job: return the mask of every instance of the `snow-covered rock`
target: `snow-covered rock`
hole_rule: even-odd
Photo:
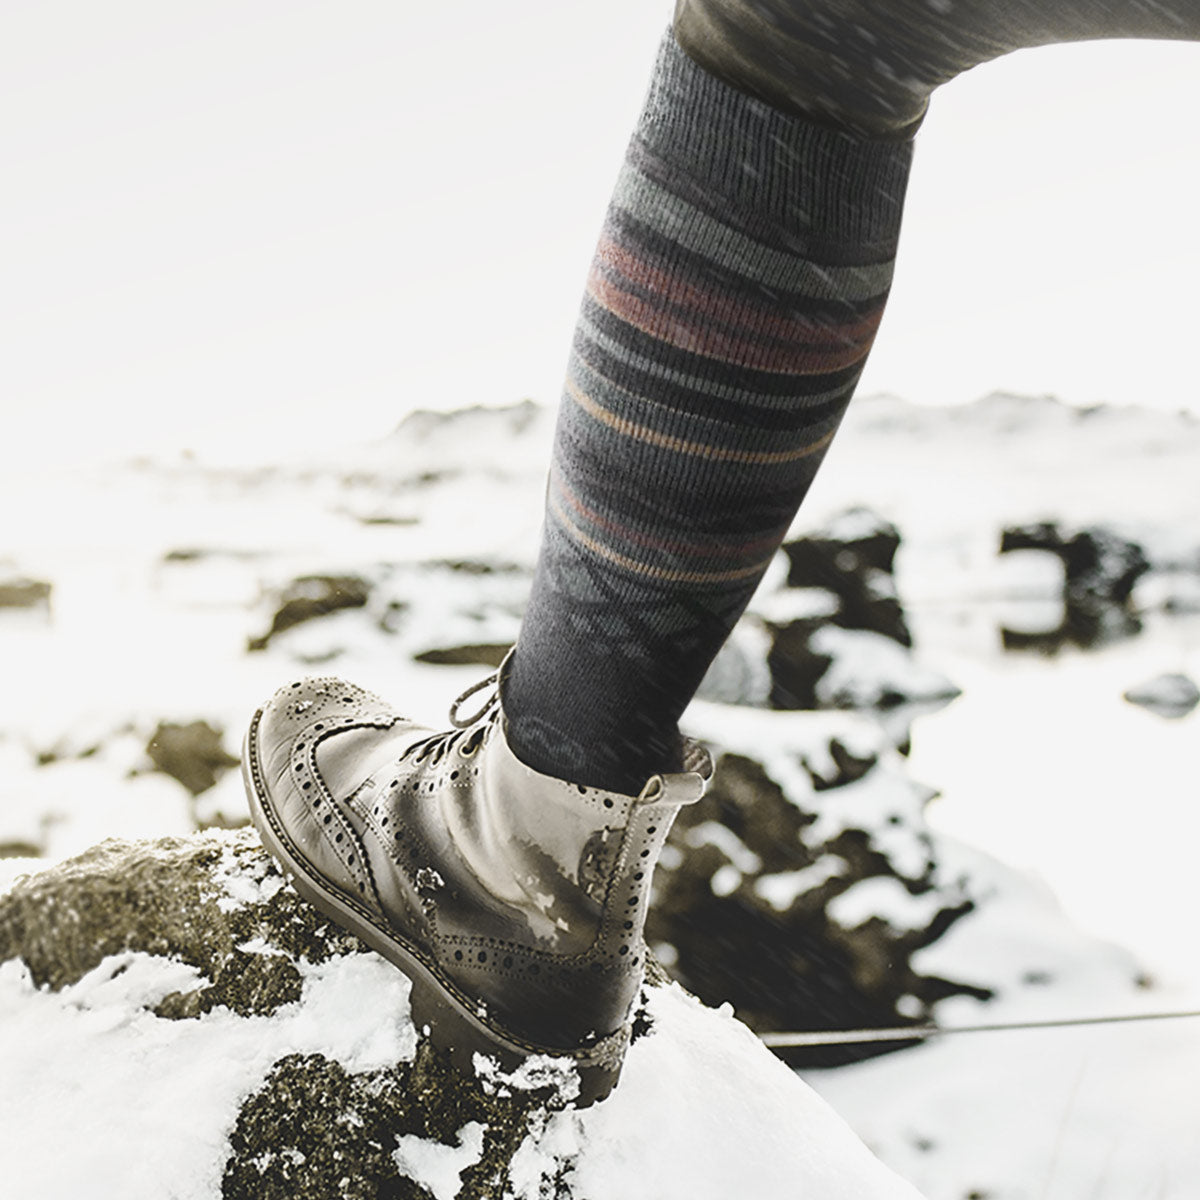
[[[834,515],[823,528],[784,543],[783,551],[788,563],[786,586],[794,588],[824,588],[835,595],[838,603],[834,622],[844,628],[871,630],[908,647],[913,642],[894,583],[895,557],[902,540],[895,525],[865,507],[855,507]]]
[[[1123,696],[1128,702],[1145,708],[1157,715],[1170,719],[1186,717],[1200,702],[1200,687],[1189,677],[1180,673],[1164,673],[1126,691]]]
[[[916,1200],[916,1193],[875,1160],[838,1117],[729,1014],[704,1008],[675,985],[649,985],[621,1084],[610,1099],[584,1112],[571,1108],[573,1073],[549,1060],[534,1060],[509,1077],[481,1058],[472,1077],[455,1074],[410,1023],[404,975],[329,924],[295,894],[248,831],[133,843],[107,842],[81,857],[16,882],[0,899],[0,1144],[5,1194],[36,1200],[103,1194],[130,1200],[284,1200],[387,1196],[472,1200],[717,1200],[809,1196],[827,1200]]]
[[[1001,554],[1017,551],[1039,550],[1057,557],[1063,563],[1065,594],[1071,601],[1122,605],[1128,602],[1135,586],[1151,565],[1142,547],[1137,543],[1103,527],[1090,527],[1065,534],[1056,523],[1043,522],[1034,525],[1008,527],[1002,531],[1000,549]]]
[[[966,880],[943,871],[923,811],[932,793],[909,779],[887,738],[871,720],[851,714],[743,713],[712,703],[689,709],[688,722],[716,751],[716,772],[705,798],[680,812],[657,872],[646,936],[683,984],[710,1003],[732,1002],[738,1015],[757,1031],[847,1029],[928,1020],[936,1004],[952,994],[987,998],[987,988],[958,980],[953,971],[930,976],[914,966],[914,957],[975,908]],[[792,1061],[825,1064],[852,1060],[893,1047],[877,1044],[810,1050],[790,1056]]]

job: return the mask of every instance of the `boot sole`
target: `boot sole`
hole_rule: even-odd
[[[447,1054],[454,1068],[470,1077],[476,1075],[475,1056],[479,1054],[498,1061],[503,1072],[513,1072],[534,1055],[569,1061],[579,1074],[580,1092],[571,1105],[580,1109],[605,1099],[615,1087],[629,1036],[628,1026],[591,1047],[568,1052],[527,1043],[495,1027],[461,1001],[419,951],[359,903],[314,872],[286,834],[272,807],[261,778],[257,750],[257,733],[263,709],[255,713],[243,746],[242,772],[252,818],[266,848],[290,876],[297,891],[320,912],[357,937],[399,969],[411,982],[410,1006],[413,1023],[437,1049]]]

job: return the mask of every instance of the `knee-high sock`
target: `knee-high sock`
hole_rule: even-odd
[[[836,430],[870,348],[889,288],[910,156],[908,142],[865,140],[786,115],[725,85],[692,62],[668,34],[603,230],[580,315],[556,435],[540,559],[504,699],[511,745],[528,766],[578,783],[635,793],[652,773],[678,766],[678,718],[777,550]]]

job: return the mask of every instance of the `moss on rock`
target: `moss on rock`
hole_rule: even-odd
[[[453,1147],[461,1130],[474,1123],[483,1127],[483,1147],[478,1160],[462,1170],[460,1196],[472,1200],[497,1200],[510,1193],[509,1166],[521,1143],[559,1101],[553,1085],[505,1094],[487,1091],[479,1079],[466,1079],[426,1043],[421,1044],[414,1063],[355,1075],[320,1055],[293,1055],[279,1061],[262,1087],[244,1103],[230,1140],[231,1150],[221,1187],[224,1200],[323,1200],[335,1196],[349,1200],[426,1200],[430,1193],[404,1173],[395,1153],[398,1138],[409,1134]],[[545,1183],[544,1200],[565,1200],[571,1194],[563,1181]],[[326,1120],[313,1120],[313,1114],[325,1114]]]
[[[322,962],[333,956],[364,949],[357,939],[331,925],[291,889],[252,832],[136,841],[107,840],[75,858],[18,881],[0,900],[0,960],[22,958],[37,985],[57,990],[76,982],[108,956],[134,950],[175,959],[195,967],[205,980],[194,990],[167,996],[155,1010],[162,1016],[186,1019],[223,1005],[244,1016],[268,1014],[300,998],[301,978],[294,959]],[[263,946],[280,953],[261,953]]]

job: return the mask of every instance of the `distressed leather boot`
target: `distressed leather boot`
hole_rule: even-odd
[[[252,814],[267,848],[294,877],[296,888],[322,912],[358,936],[410,976],[413,1021],[464,1070],[472,1071],[474,1055],[483,1053],[509,1071],[533,1054],[567,1058],[579,1069],[581,1106],[605,1097],[617,1081],[648,952],[642,939],[651,875],[666,834],[680,806],[698,800],[713,769],[707,751],[686,742],[684,772],[652,776],[637,796],[621,795],[558,780],[525,767],[508,748],[498,691],[472,719],[458,720],[457,707],[496,676],[460,696],[450,713],[456,728],[441,734],[407,720],[370,693],[331,677],[300,681],[282,689],[254,716],[245,744],[244,771]]]

